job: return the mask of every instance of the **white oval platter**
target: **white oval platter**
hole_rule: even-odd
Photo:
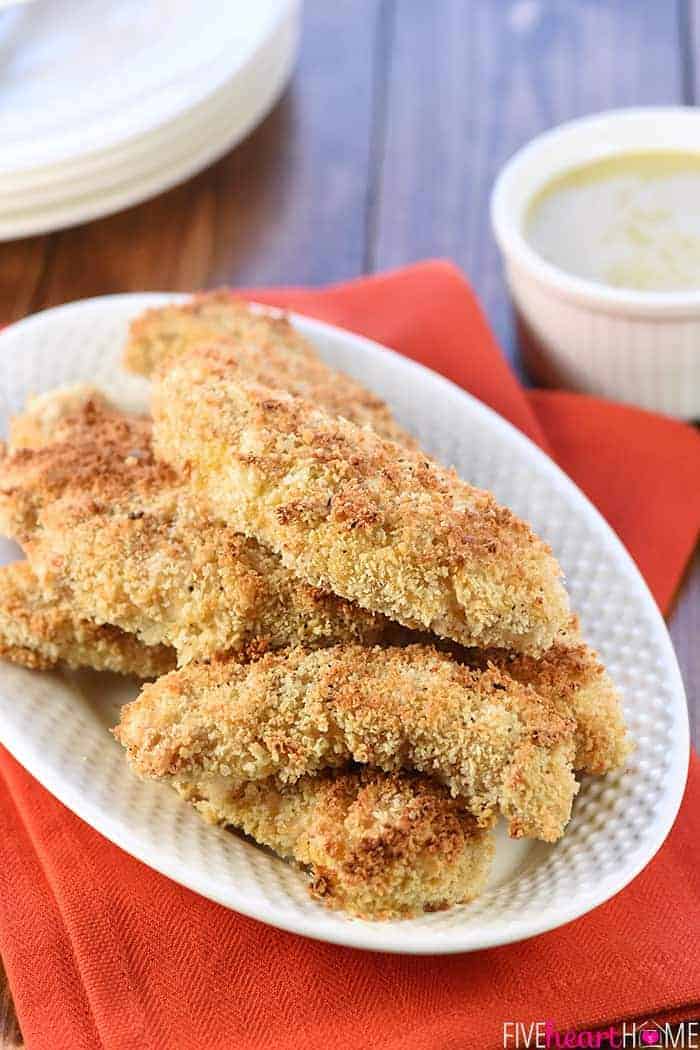
[[[128,770],[121,750],[107,730],[118,721],[118,704],[135,696],[136,686],[107,675],[35,673],[0,662],[0,740],[51,793],[110,840],[156,870],[225,906],[292,932],[355,947],[405,953],[451,953],[508,943],[550,930],[586,913],[621,890],[648,862],[663,843],[677,813],[686,779],[689,747],[687,710],[681,678],[667,630],[650,593],[625,549],[592,505],[554,463],[519,432],[483,404],[435,373],[359,336],[296,315],[292,319],[328,362],[356,376],[388,401],[398,417],[428,451],[475,484],[490,489],[551,543],[565,570],[574,606],[580,613],[586,638],[599,650],[622,691],[635,750],[625,770],[609,777],[584,779],[568,832],[556,845],[509,840],[499,827],[494,873],[483,895],[474,903],[407,921],[373,923],[351,919],[310,900],[302,873],[231,833],[207,826],[165,786],[139,782]],[[6,433],[8,415],[20,410],[27,396],[72,381],[89,379],[128,405],[145,404],[148,383],[120,372],[120,354],[130,319],[146,308],[178,297],[140,294],[106,297],[62,306],[28,318],[0,333],[0,421]],[[5,561],[17,554],[6,544]]]

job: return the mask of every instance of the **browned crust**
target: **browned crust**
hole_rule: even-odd
[[[483,671],[493,666],[515,680],[533,689],[564,718],[574,720],[576,749],[573,768],[584,773],[601,775],[623,767],[633,748],[626,727],[621,695],[597,654],[582,638],[578,618],[572,616],[565,630],[559,633],[554,644],[538,657],[514,653],[501,648],[466,648],[450,642],[440,641],[428,634],[410,631],[398,626],[388,629],[384,643],[401,646],[412,644],[436,645],[459,662]]]
[[[233,826],[308,870],[310,894],[326,905],[369,920],[403,918],[469,901],[483,889],[493,854],[492,837],[444,787],[424,777],[365,769],[356,771],[327,771],[284,786],[273,780],[237,784],[228,777],[202,775],[197,778],[172,781],[174,788],[210,822]]]
[[[620,695],[596,652],[581,640],[575,627],[573,638],[556,643],[539,658],[492,649],[480,652],[471,650],[467,656],[472,665],[483,668],[490,664],[519,682],[533,688],[550,703],[559,714],[573,718],[576,724],[575,736],[576,748],[574,768],[590,774],[604,774],[623,766],[631,751],[631,742],[627,733]]]
[[[24,412],[10,419],[10,435],[8,444],[11,450],[41,448],[53,441],[63,425],[65,420],[85,412],[91,406],[100,411],[111,411],[113,407],[105,396],[98,388],[86,383],[76,383],[55,388],[47,393],[29,398]]]
[[[49,596],[42,592],[28,562],[17,562],[0,568],[0,657],[33,669],[47,670],[63,664],[73,668],[92,668],[99,671],[106,670],[149,680],[175,668],[175,651],[164,646],[146,647],[135,638],[112,625],[98,625],[76,614],[72,606],[56,595]]]
[[[223,543],[230,530],[214,530],[206,521],[187,522],[185,547],[175,542],[171,504],[178,485],[172,470],[152,460],[149,422],[119,415],[96,389],[80,385],[34,399],[28,412],[13,422],[13,444],[33,446],[34,452],[7,458],[4,481],[20,479],[0,501],[0,514],[16,519],[6,527],[26,539],[36,532],[36,510],[58,499],[58,511],[45,513],[57,523],[36,547],[39,563],[47,565],[43,581],[53,584],[56,599],[67,609],[72,565],[75,569],[78,602],[84,615],[108,620],[117,614],[128,631],[138,631],[154,644],[179,637],[183,659],[191,653],[202,656],[228,647],[231,633],[217,594],[230,603],[230,591],[249,596],[245,614],[256,625],[241,642],[239,650],[247,656],[258,655],[267,647],[285,645],[292,637],[316,644],[333,635],[331,623],[347,611],[343,638],[390,641],[402,646],[418,639],[412,632],[376,620],[361,612],[356,634],[352,628],[359,611],[343,601],[331,602],[324,593],[296,581],[290,603],[305,626],[303,635],[294,635],[293,616],[280,616],[278,603],[265,604],[290,577],[276,559],[239,535]],[[623,765],[629,749],[619,695],[595,653],[581,642],[577,626],[573,621],[541,659],[519,657],[502,649],[454,651],[457,657],[483,669],[490,662],[542,693],[560,713],[576,719],[576,769],[600,774]],[[162,595],[155,592],[142,566],[166,560],[170,566]],[[190,597],[191,576],[181,577],[176,570],[189,562],[192,573],[207,582]],[[19,647],[10,658],[35,663],[42,658],[33,650]],[[180,625],[168,622],[173,606],[180,611]],[[239,553],[254,566],[246,576]],[[220,574],[225,579],[223,592],[213,584]],[[128,481],[120,462],[130,459]],[[225,566],[234,563],[233,584]],[[36,450],[48,442],[51,447],[39,455]],[[143,505],[152,505],[151,513],[143,514]],[[65,542],[68,553],[57,559]],[[114,513],[113,500],[123,513]],[[196,539],[197,558],[191,558]],[[198,632],[190,625],[199,619]]]
[[[220,518],[275,550],[293,572],[311,582],[412,628],[427,629],[466,645],[493,646],[536,653],[549,647],[570,616],[559,568],[549,549],[526,525],[485,491],[478,490],[419,454],[411,453],[341,419],[333,419],[310,404],[214,371],[211,350],[189,354],[156,385],[154,397],[155,441],[158,454],[178,468],[190,472],[190,482]]]
[[[348,645],[310,652],[298,648],[264,656],[247,667],[224,659],[209,665],[190,665],[144,689],[138,700],[123,709],[116,735],[128,750],[133,766],[146,776],[188,778],[202,774],[220,775],[244,782],[274,776],[291,783],[306,774],[353,761],[390,771],[406,767],[442,779],[481,821],[489,822],[497,808],[508,818],[511,834],[535,836],[552,842],[563,833],[577,788],[571,769],[574,750],[571,722],[558,715],[533,691],[494,670],[474,671],[425,646],[385,649]]]
[[[400,427],[383,401],[351,377],[328,367],[284,314],[254,309],[227,290],[197,294],[186,303],[151,309],[132,322],[123,361],[129,370],[151,377],[161,374],[193,349],[212,344],[216,347],[216,359],[212,358],[212,365],[244,378],[303,397],[324,408],[332,415],[341,415],[361,426],[369,426],[384,437],[415,448],[415,440]]]
[[[23,545],[44,588],[62,594],[83,615],[99,623],[114,623],[149,645],[164,644],[177,648],[181,662],[229,649],[248,654],[296,643],[322,645],[342,641],[376,642],[386,628],[382,618],[296,578],[276,556],[255,542],[201,514],[171,467],[156,460],[152,451],[150,421],[122,415],[89,399],[77,415],[60,419],[50,444],[5,455],[0,464],[0,526]]]

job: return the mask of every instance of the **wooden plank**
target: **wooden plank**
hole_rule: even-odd
[[[0,317],[11,319],[26,312],[72,299],[105,293],[144,289],[189,289],[227,283],[315,283],[355,276],[361,271],[365,252],[365,212],[373,127],[375,40],[380,10],[379,0],[341,0],[330,5],[323,0],[307,0],[301,57],[290,90],[266,121],[237,150],[190,182],[149,202],[113,217],[52,236],[44,256],[42,241],[31,239],[0,248],[3,270],[12,269],[12,279],[0,282]]]
[[[683,63],[684,85],[684,100],[686,104],[697,104],[700,100],[700,0],[681,0],[680,18],[681,16],[680,31]]]
[[[32,306],[48,257],[49,237],[36,237],[29,239],[0,245],[0,325],[9,324],[31,312]]]
[[[401,0],[393,7],[391,64],[386,99],[386,138],[376,190],[374,236],[370,256],[372,268],[381,269],[426,256],[447,255],[463,267],[473,282],[504,349],[514,359],[515,338],[497,252],[491,236],[488,209],[489,195],[497,170],[518,147],[541,130],[578,115],[611,107],[680,101],[682,80],[679,44],[679,9],[676,0],[660,3],[614,0],[604,3],[570,3],[565,0],[443,0],[439,3]]]
[[[700,550],[698,550],[688,572],[669,621],[669,628],[685,683],[689,713],[691,740],[696,749],[700,747]]]
[[[16,1015],[5,971],[0,959],[0,1050],[16,1050],[23,1042]]]

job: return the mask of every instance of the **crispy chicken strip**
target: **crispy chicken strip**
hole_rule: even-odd
[[[239,784],[230,778],[202,773],[191,779],[175,779],[172,786],[211,823],[235,826],[283,857],[295,860],[310,872],[310,893],[329,907],[338,908],[365,919],[401,919],[474,899],[484,886],[494,852],[491,832],[479,826],[460,800],[451,798],[448,789],[422,776],[365,769],[358,771],[329,771],[282,786],[273,779]]]
[[[333,416],[340,415],[361,426],[368,426],[384,437],[409,447],[416,447],[416,442],[393,418],[387,405],[374,394],[349,376],[325,365],[312,346],[282,314],[257,309],[223,291],[198,294],[185,303],[149,310],[132,322],[124,357],[125,367],[150,378],[165,371],[192,349],[214,343],[220,360],[236,376],[307,398]]]
[[[531,685],[555,706],[559,713],[573,717],[577,723],[575,768],[590,773],[604,773],[623,764],[629,750],[619,696],[596,654],[581,641],[576,623],[572,622],[553,647],[539,659],[520,657],[501,649],[456,651],[457,657],[483,669],[491,662],[523,683]],[[74,414],[78,413],[81,428],[92,419],[95,439],[99,442],[102,429],[100,422],[113,411],[104,396],[94,388],[83,384],[70,388],[64,388],[32,400],[26,413],[12,421],[11,439],[13,447],[38,447],[59,439],[71,439],[77,424]],[[53,498],[64,491],[65,479],[60,471],[54,475],[54,468],[60,456],[48,458],[41,469],[54,480]],[[412,632],[387,626],[381,633],[401,644],[408,644],[417,638]],[[99,594],[87,583],[87,612],[93,614]],[[202,645],[198,654],[207,656],[207,644],[213,649],[226,647],[226,636]],[[31,495],[30,485],[22,495],[18,490],[11,497],[16,506]],[[148,637],[167,636],[173,629],[163,625],[160,636],[156,626]],[[56,606],[68,609],[66,597],[55,596]],[[66,469],[72,482],[75,464],[68,457]],[[111,612],[104,602],[99,606],[103,617]],[[127,426],[141,428],[148,425],[131,420]],[[150,609],[149,620],[158,619],[158,609]],[[120,549],[129,548],[118,525],[121,537]],[[134,630],[134,618],[128,617],[124,621]],[[28,472],[32,457],[24,457],[25,467]],[[318,610],[318,602],[314,600],[309,611]],[[130,523],[126,529],[139,530],[140,526]],[[370,642],[374,636],[369,630],[364,637]],[[277,559],[271,559],[275,569],[280,565]],[[36,513],[33,509],[28,517],[33,521]],[[278,644],[285,644],[286,638],[282,635]],[[425,636],[426,645],[431,643],[430,636]]]
[[[468,651],[467,658],[471,665],[483,669],[491,665],[521,683],[531,687],[550,703],[559,714],[574,719],[576,749],[574,769],[591,774],[604,774],[623,766],[632,748],[627,732],[620,694],[595,651],[582,640],[575,625],[572,636],[558,641],[539,658],[494,649]]]
[[[99,671],[106,670],[148,679],[167,673],[175,667],[175,652],[163,646],[147,647],[138,642],[136,638],[111,625],[99,626],[77,615],[71,605],[58,598],[44,596],[28,562],[17,562],[0,568],[0,657],[32,669],[47,670],[63,664],[73,668],[89,667]]]
[[[154,391],[154,434],[156,454],[189,474],[193,490],[222,520],[276,551],[290,570],[306,580],[415,629],[426,629],[467,646],[496,646],[535,654],[549,647],[569,619],[568,601],[558,564],[547,547],[522,520],[496,502],[492,495],[460,480],[455,473],[339,418],[333,419],[305,401],[234,379],[223,364],[217,369],[215,351],[192,352],[162,378]]]
[[[632,749],[626,726],[620,694],[597,654],[581,637],[577,618],[572,616],[569,627],[545,653],[538,657],[515,653],[499,648],[480,649],[463,647],[437,640],[432,635],[400,629],[390,632],[387,641],[394,645],[403,646],[412,644],[435,645],[459,662],[481,671],[493,667],[518,682],[533,689],[562,717],[573,721],[575,746],[574,770],[600,776],[623,766]]]
[[[213,773],[243,782],[275,776],[290,784],[306,774],[353,761],[386,770],[413,769],[442,779],[482,822],[488,822],[498,808],[508,820],[511,835],[555,840],[564,832],[577,786],[571,769],[574,750],[572,723],[556,714],[535,692],[492,669],[482,673],[457,664],[449,656],[423,646],[369,649],[351,645],[307,652],[299,648],[268,654],[248,666],[224,660],[208,665],[193,664],[146,687],[137,700],[123,708],[115,734],[128,751],[132,765],[143,775],[191,780]]]
[[[10,419],[9,448],[13,451],[23,448],[32,449],[39,449],[51,443],[65,420],[84,412],[88,405],[92,405],[95,409],[104,411],[117,410],[99,389],[87,383],[77,383],[58,387],[46,393],[29,398],[24,412]]]
[[[150,646],[161,644],[176,647],[181,663],[228,649],[246,653],[293,644],[323,645],[343,641],[377,642],[386,628],[384,619],[295,578],[276,555],[232,530],[194,512],[188,492],[171,468],[154,460],[149,421],[123,415],[88,400],[77,416],[57,417],[53,443],[40,448],[20,448],[0,461],[0,527],[23,545],[43,588],[59,595],[89,620],[117,625]]]

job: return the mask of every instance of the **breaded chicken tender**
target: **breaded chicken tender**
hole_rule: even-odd
[[[53,442],[41,448],[21,448],[0,460],[0,528],[21,542],[44,589],[54,592],[89,620],[115,625],[135,635],[146,645],[168,645],[177,649],[180,663],[230,649],[245,654],[292,644],[324,645],[342,641],[377,642],[386,628],[383,618],[297,579],[283,566],[279,557],[231,529],[195,513],[188,491],[171,468],[153,459],[150,421],[126,416],[88,400],[77,416],[58,417]]]
[[[604,773],[623,764],[629,750],[619,696],[596,654],[581,641],[577,624],[573,621],[553,647],[539,659],[524,658],[500,649],[455,651],[457,658],[484,669],[491,662],[523,683],[531,685],[555,706],[558,712],[576,720],[576,749],[575,768],[588,773]],[[81,383],[31,400],[27,413],[12,420],[12,446],[37,448],[48,442],[71,438],[79,421],[81,430],[92,421],[92,435],[99,441],[104,417],[123,419],[97,389]],[[415,633],[386,624],[376,635],[369,629],[363,637],[369,641],[381,639],[404,645],[418,640]],[[57,458],[49,457],[41,469],[54,480],[53,495],[63,493],[66,485],[65,472],[54,473]],[[174,630],[171,626],[157,627],[158,612],[148,597],[141,601],[150,608],[149,619],[157,622],[147,633],[152,640],[167,636]],[[99,594],[89,583],[87,587],[87,612],[93,615],[96,607],[109,622],[110,602],[97,603]],[[197,651],[200,656],[226,647],[227,637],[225,633],[220,638],[200,639],[201,645]],[[30,482],[22,495],[16,490],[11,501],[17,505],[31,494]],[[54,601],[64,609],[69,609],[65,586],[62,596],[54,595]],[[143,617],[126,616],[123,622],[132,630]],[[69,457],[66,466],[71,485],[75,474],[74,462]],[[143,421],[126,420],[129,427],[148,429],[148,424]],[[120,550],[131,549],[125,540],[123,529],[116,525],[121,537]],[[280,561],[269,554],[271,565],[278,571]],[[129,534],[140,531],[141,526],[129,523]],[[310,609],[311,617],[319,605],[314,596]],[[420,639],[431,645],[432,638],[427,635]],[[35,527],[34,508],[28,516]],[[286,636],[281,635],[279,645],[287,644]],[[108,525],[105,536],[109,540],[112,526]],[[260,563],[259,570],[265,574],[265,565]],[[52,577],[55,585],[58,578],[54,570]],[[32,457],[26,457],[25,464],[33,462]],[[211,526],[203,526],[204,535]],[[128,553],[124,562],[128,568]]]
[[[488,823],[498,809],[507,818],[511,835],[537,837],[552,842],[562,835],[577,787],[572,771],[574,748],[572,723],[558,715],[533,691],[492,669],[482,673],[458,664],[447,655],[423,646],[371,649],[350,645],[308,652],[300,648],[268,654],[248,666],[224,660],[207,665],[192,664],[145,687],[138,699],[123,708],[115,735],[127,749],[134,769],[147,776],[197,780],[203,775],[220,775],[241,783],[276,776],[282,783],[293,783],[302,776],[352,761],[390,771],[409,768],[442,780],[482,823]]]
[[[467,648],[437,639],[428,633],[411,631],[399,627],[388,631],[383,643],[398,646],[415,644],[432,645],[449,654],[454,660],[481,671],[494,667],[514,680],[535,690],[559,715],[574,722],[575,757],[574,770],[584,773],[601,775],[623,766],[631,751],[620,694],[597,654],[581,637],[578,618],[574,616],[552,646],[539,657],[513,653],[499,648]]]
[[[487,493],[460,480],[455,473],[339,418],[332,418],[306,401],[232,378],[224,366],[217,370],[211,349],[186,356],[156,384],[153,403],[155,453],[189,475],[192,488],[220,519],[271,548],[294,574],[413,629],[425,629],[468,646],[494,646],[536,654],[548,648],[569,619],[568,601],[559,567],[549,548],[524,523]]]
[[[491,664],[520,683],[530,686],[551,704],[559,714],[574,719],[576,750],[573,764],[576,770],[592,774],[604,774],[623,766],[632,747],[627,733],[620,695],[597,654],[574,631],[573,637],[557,642],[539,658],[497,650],[470,650],[467,657],[471,665],[484,669]]]
[[[29,398],[24,413],[11,418],[10,423],[9,449],[13,451],[23,448],[36,449],[43,447],[52,441],[64,420],[80,414],[90,405],[99,410],[115,410],[113,405],[99,389],[88,383],[78,383],[58,387],[46,393]]]
[[[472,900],[484,887],[493,855],[492,833],[479,826],[460,800],[451,798],[448,789],[425,777],[366,769],[357,771],[327,771],[283,786],[272,779],[241,784],[225,776],[201,774],[193,779],[174,779],[171,785],[211,823],[235,826],[283,857],[292,859],[309,871],[311,895],[328,905],[365,919],[398,919]]]
[[[0,657],[32,669],[48,670],[63,664],[73,668],[92,668],[99,671],[105,670],[146,679],[157,677],[175,668],[175,651],[164,646],[146,647],[134,637],[111,625],[98,625],[77,615],[71,605],[57,598],[44,596],[28,563],[23,561],[0,567]]]
[[[298,332],[284,315],[252,308],[225,291],[195,295],[189,302],[149,310],[132,322],[123,364],[131,371],[150,377],[163,373],[192,349],[215,343],[217,362],[239,378],[253,381],[306,398],[334,416],[340,415],[361,426],[368,426],[384,437],[409,447],[416,447],[415,441],[393,418],[387,405],[353,378],[326,365],[308,341]]]

